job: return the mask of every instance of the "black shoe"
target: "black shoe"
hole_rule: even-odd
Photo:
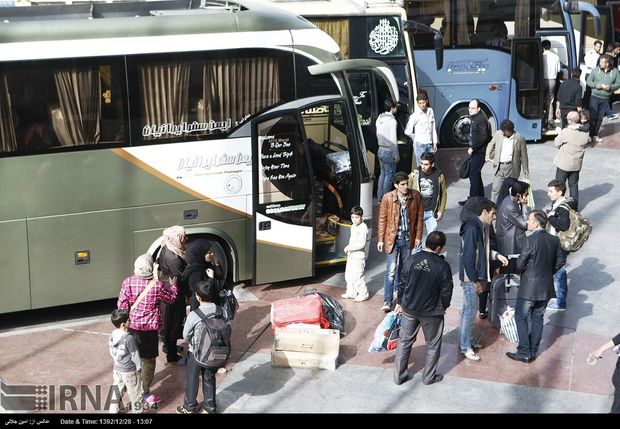
[[[518,361],[525,363],[531,363],[532,361],[533,360],[529,357],[526,357],[519,354],[518,353],[506,352],[506,356],[513,360]]]
[[[408,373],[406,376],[402,377],[397,381],[399,382],[395,382],[396,385],[400,385],[411,379],[411,377]]]
[[[487,319],[488,317],[488,312],[479,312],[479,319]]]
[[[444,376],[441,374],[435,374],[435,375],[427,384],[426,382],[423,384],[428,385],[429,385],[440,382],[442,381]]]
[[[457,203],[461,206],[464,206],[467,201],[468,200],[462,200],[464,201],[460,201]]]

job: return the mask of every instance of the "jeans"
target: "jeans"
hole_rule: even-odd
[[[481,172],[485,162],[485,154],[475,153],[471,155],[470,168],[470,178],[469,176],[470,184],[470,197],[479,196],[484,197],[484,186],[482,181]]]
[[[436,217],[435,219],[434,211],[430,210],[426,211],[425,209],[424,214],[424,221],[426,229],[426,233],[424,237],[425,237],[432,232],[437,230],[438,224]],[[425,241],[423,239],[422,246]]]
[[[402,266],[405,260],[410,254],[409,247],[409,239],[396,239],[393,249],[387,256],[386,270],[384,276],[384,301],[390,303],[393,301],[394,290],[398,288],[398,284],[395,284],[395,279],[398,278],[400,282]]]
[[[580,171],[565,171],[559,168],[556,168],[556,179],[561,181],[561,182],[565,183],[568,178],[568,185],[570,192],[570,196],[575,202],[575,210],[578,210],[578,204],[579,194],[578,187],[579,175]]]
[[[396,171],[396,152],[392,150],[383,148],[379,148],[378,152],[378,156],[381,170],[377,187],[377,197],[380,202],[384,194],[394,189],[394,174]]]
[[[189,353],[186,369],[186,388],[183,407],[191,411],[197,411],[198,405],[197,399],[200,377],[202,377],[202,385],[203,401],[202,408],[213,414],[216,410],[216,380],[215,375],[218,369],[214,368],[205,368],[198,365],[192,353]]]
[[[435,146],[431,143],[422,143],[414,142],[415,155],[416,159],[416,166],[420,168],[421,162],[421,155],[426,152],[433,152],[433,147]]]
[[[472,329],[478,307],[478,295],[475,290],[474,282],[461,282],[461,286],[463,287],[464,297],[460,326],[460,350],[464,353],[471,349],[472,349]]]
[[[541,340],[544,320],[544,314],[548,301],[531,301],[521,298],[517,298],[515,313],[515,319],[519,341],[517,349],[517,354],[526,357],[536,357]],[[531,328],[528,332],[528,316],[531,316]]]
[[[606,114],[608,107],[608,99],[603,99],[596,96],[592,94],[590,101],[589,111],[590,117],[590,137],[597,136],[603,120]]]
[[[565,266],[562,266],[554,275],[554,280],[557,299],[556,301],[558,306],[564,308],[566,307],[566,302],[568,289],[567,280],[567,274]]]

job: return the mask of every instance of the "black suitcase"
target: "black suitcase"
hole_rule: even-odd
[[[499,274],[493,278],[489,296],[490,319],[493,326],[498,330],[500,329],[500,320],[499,316],[502,315],[508,306],[515,308],[516,304],[519,282],[520,284],[520,276],[517,274]]]

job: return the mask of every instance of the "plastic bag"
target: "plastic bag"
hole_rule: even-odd
[[[373,339],[367,352],[381,352],[390,351],[396,349],[400,330],[400,326],[401,316],[396,314],[394,311],[388,313],[377,327],[374,334]]]
[[[332,329],[336,329],[340,331],[343,336],[345,332],[345,320],[344,311],[340,303],[333,297],[324,293],[320,292],[313,288],[303,291],[303,297],[312,294],[317,294],[321,299],[321,301],[325,318],[329,321],[329,327]]]
[[[518,343],[519,340],[516,326],[515,315],[515,309],[509,306],[508,306],[505,312],[501,315],[499,315],[501,328],[500,329],[501,334],[505,335],[508,340],[513,343]]]

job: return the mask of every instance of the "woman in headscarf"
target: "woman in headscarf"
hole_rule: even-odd
[[[158,354],[158,331],[162,325],[162,315],[160,309],[160,303],[166,303],[171,304],[175,302],[177,295],[176,283],[172,283],[170,288],[165,287],[163,281],[154,281],[153,276],[153,261],[151,255],[145,254],[138,257],[134,264],[134,275],[123,281],[117,303],[118,309],[128,309],[130,314],[129,323],[129,330],[137,344],[142,366],[142,374],[143,400],[151,405],[158,403],[161,399],[150,391],[151,384],[154,377],[156,361]],[[148,288],[148,290],[136,305],[137,298]]]
[[[219,291],[223,289],[225,280],[224,273],[219,261],[211,249],[211,241],[201,238],[190,242],[187,247],[185,258],[188,264],[183,277],[189,288],[190,292],[190,307],[192,311],[198,308],[199,304],[195,295],[195,286],[197,282],[206,280],[212,277],[215,281],[215,287],[213,299],[217,302],[217,298]]]
[[[186,360],[177,351],[177,340],[182,337],[182,326],[186,313],[186,299],[188,292],[187,283],[183,281],[182,276],[187,264],[185,260],[185,246],[187,239],[184,228],[177,225],[164,229],[161,249],[158,256],[159,270],[159,278],[168,284],[173,283],[172,279],[177,279],[178,297],[174,304],[163,303],[162,307],[164,324],[161,332],[164,353],[166,353],[167,362],[185,366]]]

